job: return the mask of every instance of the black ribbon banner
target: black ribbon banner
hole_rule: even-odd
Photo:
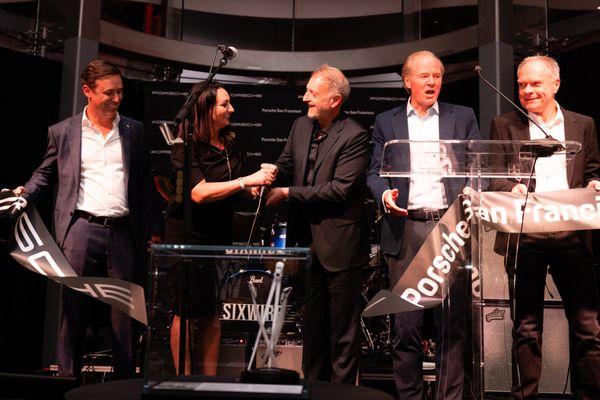
[[[486,228],[503,232],[514,233],[520,230],[523,221],[523,233],[566,231],[600,229],[600,193],[590,189],[571,189],[561,191],[531,194],[523,213],[524,196],[505,192],[473,192],[468,196],[459,196],[430,233],[424,243],[399,281],[391,291],[382,290],[375,295],[366,306],[363,315],[367,317],[430,308],[441,304],[445,297],[456,273],[469,256],[471,239],[470,224],[473,217]]]
[[[79,277],[72,268],[48,231],[34,207],[27,207],[19,216],[14,226],[10,254],[19,264],[32,271],[119,309],[142,324],[147,325],[147,318],[143,288],[133,283],[117,279],[98,277]]]
[[[470,199],[460,196],[452,205],[432,230],[399,281],[391,291],[383,290],[377,293],[365,308],[362,315],[368,317],[391,313],[410,311],[438,306],[445,297],[457,270],[464,262],[470,253],[470,222],[473,216]]]

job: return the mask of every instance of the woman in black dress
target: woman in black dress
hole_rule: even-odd
[[[260,186],[270,185],[274,180],[276,167],[269,164],[263,164],[260,170],[250,175],[243,176],[245,160],[243,154],[239,148],[234,133],[229,130],[229,119],[234,110],[230,102],[230,96],[222,86],[212,83],[199,96],[194,111],[194,156],[192,162],[191,185],[191,195],[193,203],[192,229],[187,244],[216,245],[230,245],[232,241],[233,205],[236,196],[242,193],[257,197],[260,191]],[[217,291],[215,283],[218,279],[216,269],[191,268],[190,283],[188,333],[185,337],[190,338],[192,324],[195,320],[198,334],[199,351],[194,351],[194,356],[200,356],[202,368],[199,372],[204,375],[216,375],[220,343],[220,324],[217,308]],[[174,199],[168,206],[165,228],[165,242],[170,243],[184,243],[184,235],[183,206]],[[171,329],[171,349],[177,373],[178,365],[180,318],[175,314]],[[173,145],[171,159],[174,172],[180,171],[183,166],[184,149],[182,145]],[[185,374],[191,374],[190,347],[188,343],[185,365]],[[199,83],[191,90],[197,90],[203,83]],[[176,311],[179,306],[177,298]]]

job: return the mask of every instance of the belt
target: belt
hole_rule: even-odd
[[[408,210],[408,219],[418,221],[436,221],[441,219],[444,214],[448,209],[440,209],[436,210],[426,209],[417,209],[415,210]]]
[[[129,225],[129,216],[113,217],[109,217],[95,216],[85,211],[79,210],[74,211],[74,217],[78,219],[79,218],[85,219],[91,223],[95,223],[100,224],[106,227],[125,226]]]

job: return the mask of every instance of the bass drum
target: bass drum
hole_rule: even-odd
[[[220,290],[220,300],[221,306],[220,317],[223,331],[234,333],[256,333],[258,329],[258,318],[260,311],[264,310],[268,313],[268,317],[273,315],[273,305],[265,306],[273,279],[273,275],[271,271],[262,269],[254,269],[241,269],[237,272],[226,277]],[[254,285],[257,293],[257,307],[253,303],[249,287],[250,282]]]
[[[257,303],[265,303],[267,299],[273,279],[273,275],[271,271],[262,269],[242,269],[225,278],[220,291],[220,297],[222,302],[230,302],[252,304],[252,298],[250,293],[249,284],[252,283],[256,289],[257,295]]]

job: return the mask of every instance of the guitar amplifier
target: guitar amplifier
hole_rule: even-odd
[[[484,378],[484,387],[486,392],[510,392],[512,384],[511,377],[512,362],[511,358],[512,340],[512,331],[513,323],[510,317],[510,309],[508,304],[494,306],[483,306],[483,313]],[[566,393],[570,393],[570,385],[567,381],[569,364],[569,343],[568,324],[562,307],[551,305],[544,309],[544,327],[542,351],[543,356],[542,371],[539,389],[539,393],[550,394],[562,394],[566,387]]]
[[[277,345],[275,348],[275,357],[273,365],[274,367],[293,370],[299,373],[301,378],[303,378],[302,365],[302,358],[303,346],[299,344],[287,344],[283,345]],[[259,346],[257,351],[256,364],[257,368],[267,367],[265,349],[266,351],[266,346]]]

